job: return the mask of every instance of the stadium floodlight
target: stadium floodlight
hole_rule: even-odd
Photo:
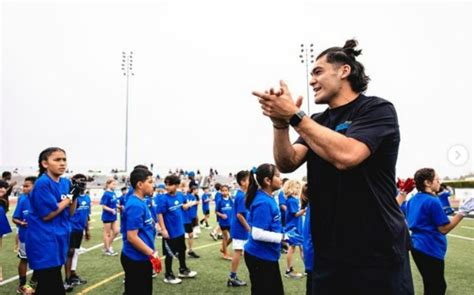
[[[306,79],[307,101],[307,107],[308,115],[310,115],[310,104],[309,91],[310,87],[309,82],[309,67],[311,63],[311,66],[314,62],[314,44],[310,43],[312,44],[306,45],[308,44],[301,44],[299,57],[302,64],[305,64],[306,72]]]
[[[128,170],[128,139],[129,119],[129,80],[131,76],[134,76],[134,72],[132,71],[133,67],[133,55],[134,55],[133,51],[128,52],[122,51],[122,56],[121,69],[123,74],[126,78],[126,103],[125,136],[125,160],[124,167],[126,173]]]

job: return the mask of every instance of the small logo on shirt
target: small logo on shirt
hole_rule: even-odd
[[[347,130],[350,126],[352,122],[353,121],[345,121],[345,122],[338,125],[336,127],[335,131],[340,131]]]
[[[173,203],[176,205],[180,204],[179,203],[179,201],[177,200]]]

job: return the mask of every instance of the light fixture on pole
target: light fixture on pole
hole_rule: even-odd
[[[309,67],[311,63],[311,66],[314,62],[314,46],[312,43],[308,45],[310,46],[303,44],[301,44],[300,49],[300,54],[299,56],[301,63],[305,64],[306,70],[306,80],[307,100],[307,110],[309,115],[311,114],[310,111],[310,104],[309,91],[310,87],[309,82]]]
[[[123,51],[122,54],[122,60],[121,67],[123,74],[126,78],[126,104],[125,135],[125,160],[124,167],[126,173],[128,170],[128,133],[129,111],[129,80],[131,76],[134,76],[133,67],[133,52],[131,51],[127,52]]]

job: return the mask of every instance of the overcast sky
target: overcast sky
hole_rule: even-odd
[[[170,1],[139,3],[40,3],[2,1],[2,79],[0,109],[0,167],[36,166],[38,153],[47,146],[60,146],[67,150],[70,167],[76,169],[113,167],[124,168],[125,99],[126,83],[120,67],[122,51],[134,51],[134,75],[130,80],[129,165],[153,162],[159,168],[181,167],[190,169],[216,167],[226,172],[249,168],[273,160],[271,123],[261,113],[257,100],[249,93],[277,85],[280,78],[286,80],[293,94],[306,95],[306,70],[298,59],[300,43],[314,43],[317,52],[332,46],[342,46],[347,38],[356,38],[363,53],[360,59],[371,79],[367,93],[393,101],[398,113],[402,138],[397,169],[401,177],[411,176],[416,169],[427,166],[436,168],[442,176],[456,176],[473,171],[472,160],[457,166],[448,161],[448,149],[454,145],[463,145],[472,154],[473,111],[472,92],[472,3],[413,3],[374,4],[314,3],[310,1],[250,1]],[[326,107],[312,104],[311,112],[322,111]]]

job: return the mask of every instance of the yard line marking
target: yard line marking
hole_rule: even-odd
[[[98,244],[86,249],[81,253],[79,254],[81,255],[88,252],[103,246],[103,243],[99,243],[101,244]],[[6,284],[19,279],[19,276],[17,275],[15,276],[3,281],[1,284],[0,282],[0,286],[6,285]],[[121,239],[121,235],[120,235],[113,240],[115,241]],[[33,270],[29,270],[27,273],[27,275],[28,275],[32,274]]]
[[[108,278],[101,281],[89,287],[78,293],[76,294],[78,295],[82,295],[86,294],[94,289],[107,283],[114,279],[123,275],[124,275],[124,271],[117,273]],[[212,243],[204,245],[194,248],[192,249],[201,249],[217,245],[221,245],[223,243],[219,242],[216,242]],[[165,257],[166,256],[162,256],[161,259],[164,259]]]
[[[453,237],[457,238],[462,239],[473,241],[474,241],[474,238],[471,238],[457,235],[449,234],[447,235]]]
[[[461,226],[461,228],[470,229],[470,230],[474,230],[474,227],[465,226]]]

